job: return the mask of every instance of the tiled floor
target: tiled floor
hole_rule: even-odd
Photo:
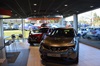
[[[26,40],[24,43],[20,41],[15,43],[17,44],[15,46],[14,44],[15,48],[13,47],[13,49],[12,49],[8,47],[7,48],[8,51],[13,51],[11,50],[16,51],[18,51],[24,49],[28,50],[29,48],[30,50],[28,60],[29,61],[25,64],[28,64],[24,66],[100,66],[100,49],[98,49],[85,45],[80,43],[79,58],[79,63],[78,64],[66,65],[61,64],[57,63],[59,64],[56,63],[46,62],[47,65],[43,65],[41,62],[41,59],[39,53],[39,47],[37,46],[29,46],[29,45]],[[19,59],[16,60],[18,60],[23,59],[23,60],[20,60],[23,62],[20,63],[16,61],[17,63],[15,64],[19,63],[18,64],[24,63],[24,60],[23,58],[25,57],[20,56],[19,55]],[[16,66],[14,65],[8,65],[11,66]],[[18,66],[22,66],[20,65],[15,65]],[[24,54],[22,55],[24,56]]]

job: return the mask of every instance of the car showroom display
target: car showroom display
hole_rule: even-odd
[[[42,28],[35,30],[31,30],[29,33],[28,42],[30,45],[34,45],[34,43],[40,43],[43,38],[44,40],[45,35],[46,35],[49,28]]]
[[[40,52],[41,59],[44,60],[48,59],[49,60],[48,58],[61,58],[65,59],[65,58],[69,60],[71,60],[76,63],[78,63],[79,48],[79,44],[78,37],[76,31],[72,28],[57,28],[53,29],[47,36],[46,34],[46,38],[45,38],[41,41],[39,50]]]

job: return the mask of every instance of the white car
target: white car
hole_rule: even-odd
[[[4,31],[6,29],[10,29],[10,26],[7,24],[3,24]]]
[[[31,24],[24,24],[23,27],[23,29],[27,31],[28,30],[30,30],[30,27],[33,25]],[[19,27],[19,29],[22,29],[22,24],[20,24]]]
[[[87,29],[86,28],[82,28],[77,32],[82,35],[86,33],[87,33]]]
[[[88,32],[87,31],[86,37],[87,39],[100,40],[100,28],[94,28],[94,29]]]
[[[14,24],[10,27],[13,29],[19,29],[19,25],[18,24]]]

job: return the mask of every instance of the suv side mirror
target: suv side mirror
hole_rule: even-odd
[[[49,36],[51,34],[49,33],[45,35]]]

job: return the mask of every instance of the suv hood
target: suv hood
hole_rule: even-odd
[[[73,39],[73,37],[68,38],[62,37],[55,37],[57,38],[53,37],[46,37],[46,38],[43,42],[44,45],[57,47],[66,46],[72,46],[74,44],[70,43]]]

